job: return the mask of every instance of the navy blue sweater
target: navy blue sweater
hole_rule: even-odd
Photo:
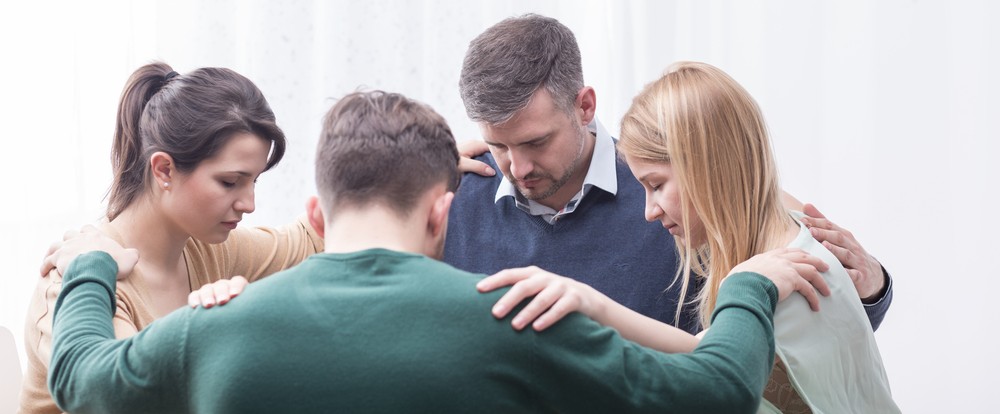
[[[682,283],[671,284],[677,272],[678,260],[673,238],[659,223],[647,223],[644,218],[644,192],[624,162],[617,160],[617,196],[595,187],[590,189],[574,212],[562,217],[552,225],[517,208],[514,197],[505,197],[494,203],[495,194],[502,176],[484,177],[469,173],[464,176],[451,208],[444,261],[468,272],[491,274],[506,268],[535,265],[543,269],[584,282],[618,302],[640,313],[669,324],[673,324]],[[699,326],[694,305],[688,305],[683,312],[678,326],[692,333],[697,332]],[[486,162],[499,171],[493,158],[488,153],[476,159]],[[696,291],[693,279],[687,300],[693,299]]]

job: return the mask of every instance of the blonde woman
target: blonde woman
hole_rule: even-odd
[[[811,312],[806,298],[796,298],[778,304],[775,314],[776,361],[759,412],[899,412],[892,398],[873,332],[849,275],[836,257],[814,239],[799,219],[801,213],[787,211],[782,203],[776,168],[763,118],[755,101],[737,82],[717,68],[704,63],[680,62],[670,67],[665,75],[642,90],[623,119],[618,150],[646,191],[645,219],[659,222],[675,237],[682,265],[676,278],[686,284],[691,273],[705,278],[698,299],[701,322],[708,329],[720,286],[732,268],[760,253],[780,248],[799,248],[824,260],[831,268],[823,274],[831,289],[831,295],[819,299],[820,312]],[[680,330],[632,312],[585,285],[538,269],[524,268],[502,272],[483,280],[478,287],[485,292],[507,284],[515,284],[493,311],[500,318],[524,298],[537,295],[514,320],[515,324],[533,320],[535,329],[544,329],[570,311],[579,311],[620,331],[625,337],[666,352],[686,352],[695,348],[699,340]]]

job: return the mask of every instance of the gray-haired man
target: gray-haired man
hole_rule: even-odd
[[[534,14],[502,20],[471,41],[461,73],[460,90],[469,117],[480,124],[490,152],[476,159],[502,172],[502,176],[482,177],[467,173],[453,204],[444,261],[467,271],[490,274],[506,268],[533,265],[582,281],[629,308],[660,321],[676,325],[692,333],[700,330],[692,305],[678,307],[682,283],[670,283],[678,267],[674,239],[656,223],[646,223],[643,217],[644,192],[623,161],[616,157],[615,142],[595,117],[596,97],[594,89],[584,84],[580,52],[573,33],[557,20]],[[879,264],[844,230],[829,222],[813,208],[803,209],[815,217],[803,220],[814,227],[814,237],[834,244],[832,251],[850,271],[874,330],[879,326],[892,300],[891,280]],[[788,196],[788,207],[802,211],[804,206]],[[684,297],[693,299],[697,281]]]

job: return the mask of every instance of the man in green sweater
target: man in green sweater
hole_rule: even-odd
[[[489,310],[504,291],[478,294],[475,286],[481,275],[468,274],[435,260],[441,256],[449,208],[459,181],[455,142],[445,121],[428,107],[399,95],[374,92],[350,94],[328,112],[317,152],[317,197],[308,201],[307,212],[314,227],[323,231],[327,249],[297,266],[248,287],[242,295],[219,309],[181,309],[159,320],[132,338],[114,341],[111,317],[115,309],[115,275],[132,267],[137,257],[95,231],[86,231],[63,246],[65,260],[84,252],[67,269],[54,316],[54,349],[48,384],[59,407],[70,412],[549,412],[755,412],[774,359],[771,316],[778,299],[822,285],[817,269],[823,263],[798,251],[781,250],[760,255],[740,266],[721,288],[711,330],[693,353],[670,355],[639,347],[582,315],[572,315],[544,332],[511,330],[509,322],[493,319]]]

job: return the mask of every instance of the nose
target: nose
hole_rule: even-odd
[[[246,192],[238,198],[234,204],[234,209],[244,214],[252,213],[255,209],[255,200],[254,187],[250,186]]]
[[[647,196],[645,206],[645,218],[647,222],[653,222],[658,220],[663,214],[663,210],[656,204]]]
[[[520,154],[514,150],[510,150],[508,154],[510,166],[509,168],[512,176],[516,179],[522,179],[530,175],[533,170],[533,163],[530,158],[524,154]]]

